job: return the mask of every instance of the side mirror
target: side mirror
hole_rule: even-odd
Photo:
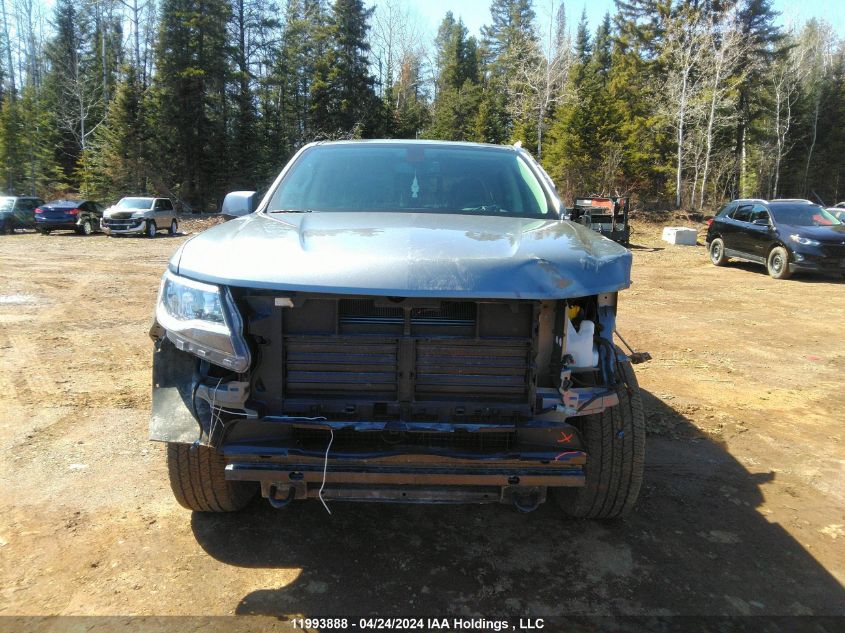
[[[257,192],[251,191],[238,191],[228,193],[223,202],[220,214],[227,219],[232,219],[252,213],[257,207],[259,200]]]
[[[761,226],[769,226],[769,220],[767,219],[755,219],[753,222],[754,225]]]

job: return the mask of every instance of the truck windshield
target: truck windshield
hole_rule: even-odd
[[[551,207],[542,186],[526,162],[517,153],[508,149],[417,144],[339,144],[313,147],[302,154],[291,167],[270,200],[267,212],[356,211],[396,211],[549,218]]]
[[[123,198],[117,203],[116,207],[120,208],[135,209],[148,209],[152,207],[153,199],[147,198]]]

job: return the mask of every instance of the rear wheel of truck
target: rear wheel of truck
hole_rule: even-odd
[[[627,516],[634,506],[643,480],[645,437],[645,419],[642,401],[634,372],[629,362],[621,362],[623,384],[618,389],[619,404],[599,414],[574,419],[570,422],[579,429],[587,455],[584,487],[560,489],[555,496],[559,505],[568,515],[579,518],[596,518],[609,519]]]
[[[226,480],[224,475],[225,461],[222,455],[214,449],[206,446],[175,443],[167,443],[167,463],[170,482],[173,493],[179,504],[188,509],[200,512],[229,512],[243,509],[252,499],[258,491],[256,483],[231,481]]]

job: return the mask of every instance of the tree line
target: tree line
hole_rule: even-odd
[[[0,0],[0,157],[0,186],[7,194],[82,195],[109,202],[123,195],[148,193],[176,198],[189,210],[214,210],[229,189],[264,189],[296,150],[312,140],[339,138],[424,138],[522,144],[539,158],[566,199],[585,194],[628,194],[648,206],[709,209],[732,197],[808,197],[830,203],[843,199],[845,154],[845,44],[830,25],[816,18],[800,26],[781,26],[769,0],[616,0],[615,12],[591,26],[584,15],[571,29],[562,2],[535,7],[531,0],[491,0],[489,22],[475,36],[449,11],[430,42],[403,0],[386,0],[369,9],[359,0],[57,0],[49,15],[38,0]]]

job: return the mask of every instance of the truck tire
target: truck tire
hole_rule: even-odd
[[[179,504],[188,509],[199,512],[230,512],[242,509],[250,502],[257,492],[257,486],[252,482],[227,481],[224,476],[225,461],[221,454],[214,449],[206,446],[175,443],[167,443],[167,462],[169,478],[173,493]]]
[[[155,238],[157,233],[157,227],[155,221],[149,220],[146,224],[146,236],[149,238]]]
[[[585,486],[578,488],[565,488],[557,491],[556,497],[559,506],[572,517],[610,519],[624,517],[633,509],[642,484],[644,464],[645,432],[645,419],[642,401],[634,372],[629,361],[621,364],[624,383],[618,390],[619,404],[601,413],[572,420],[572,424],[579,429],[587,454],[587,462],[585,468]]]

